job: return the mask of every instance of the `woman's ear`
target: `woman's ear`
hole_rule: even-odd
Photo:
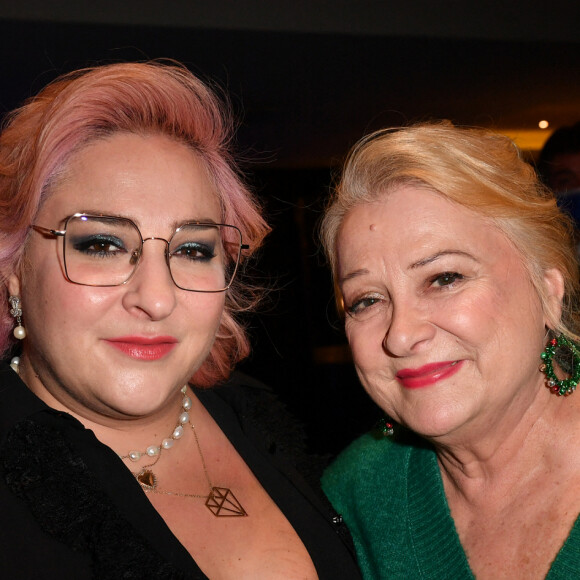
[[[9,295],[14,296],[20,296],[21,287],[20,278],[15,274],[11,274],[8,278],[6,282],[7,290],[8,288]]]
[[[546,327],[554,329],[556,324],[560,321],[562,313],[562,304],[565,285],[563,276],[559,269],[553,268],[545,271],[544,276],[545,318],[544,322]]]

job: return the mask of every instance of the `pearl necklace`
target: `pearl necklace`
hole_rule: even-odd
[[[143,456],[156,457],[158,458],[162,450],[168,450],[173,446],[174,442],[183,436],[184,430],[183,426],[189,422],[189,412],[192,406],[192,401],[187,395],[187,386],[183,386],[181,392],[184,396],[182,403],[183,412],[181,412],[178,418],[178,422],[172,434],[168,437],[163,439],[160,445],[149,445],[144,452],[136,451],[130,451],[125,455],[118,455],[122,459],[129,459],[133,462],[139,461]]]

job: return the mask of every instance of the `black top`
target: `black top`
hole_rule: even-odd
[[[188,579],[206,578],[151,504],[137,482],[116,454],[71,416],[51,409],[30,392],[8,365],[0,364],[0,577],[7,579],[143,579],[147,578]],[[208,390],[195,389],[195,393],[296,531],[307,549],[321,579],[360,579],[346,529],[326,502],[308,485],[281,451],[273,431],[287,431],[289,426],[269,391],[260,384],[238,375],[226,385]]]

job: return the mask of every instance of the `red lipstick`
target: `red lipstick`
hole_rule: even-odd
[[[170,352],[178,342],[174,337],[168,336],[145,337],[137,336],[124,336],[106,340],[109,344],[126,355],[134,359],[149,361],[157,360],[162,358]]]
[[[442,361],[444,362],[433,363],[414,369],[403,369],[396,373],[397,379],[402,386],[408,389],[415,389],[429,386],[434,384],[439,381],[449,377],[456,373],[462,365],[462,361]]]

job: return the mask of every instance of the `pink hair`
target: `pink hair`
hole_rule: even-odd
[[[0,269],[4,280],[19,267],[28,233],[44,200],[50,193],[50,186],[73,153],[92,141],[120,132],[143,134],[161,134],[184,143],[195,151],[205,163],[221,203],[223,222],[237,226],[250,250],[244,252],[244,261],[260,246],[269,228],[262,217],[258,203],[242,182],[230,152],[232,122],[228,111],[208,87],[181,65],[151,62],[113,64],[74,72],[57,79],[7,117],[0,139]],[[209,386],[226,378],[238,361],[249,354],[249,346],[245,330],[235,318],[236,312],[249,310],[255,305],[258,293],[237,277],[226,296],[226,306],[213,348],[193,380],[198,385]],[[13,344],[11,331],[14,324],[6,296],[0,306],[0,350],[6,354]]]

